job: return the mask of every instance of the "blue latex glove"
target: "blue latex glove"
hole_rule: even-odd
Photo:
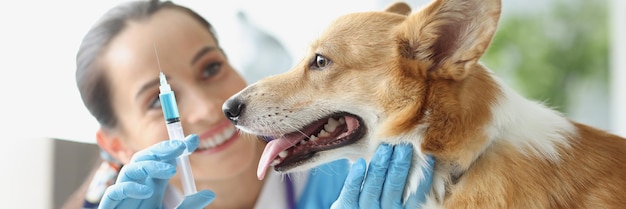
[[[192,134],[183,141],[179,140],[169,140],[161,142],[134,154],[131,162],[123,166],[119,174],[115,184],[107,188],[99,205],[100,209],[126,208],[143,209],[149,209],[162,208],[162,203],[164,192],[169,180],[176,173],[176,158],[181,155],[188,146],[190,151],[196,150],[199,142],[197,135]],[[188,208],[203,208],[212,202],[215,197],[214,193],[208,190],[203,190],[185,197],[183,201],[176,207],[181,209]]]
[[[421,208],[420,204],[424,203],[432,185],[432,177],[434,160],[429,155],[427,160],[428,166],[424,172],[426,176],[419,184],[417,191],[404,203],[402,200],[407,177],[410,167],[412,159],[412,145],[404,144],[393,146],[386,144],[381,144],[377,150],[370,163],[366,173],[366,162],[362,159],[358,159],[353,165],[347,177],[342,190],[338,199],[332,206],[333,209],[382,208],[386,209],[391,208]]]

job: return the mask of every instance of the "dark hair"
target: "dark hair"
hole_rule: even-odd
[[[124,30],[128,22],[145,20],[158,11],[164,8],[169,8],[178,9],[190,15],[205,27],[211,34],[217,43],[217,37],[211,24],[193,10],[169,1],[162,2],[158,0],[153,0],[149,1],[140,1],[130,2],[116,6],[104,14],[90,29],[84,37],[81,44],[76,57],[76,82],[83,102],[89,111],[97,120],[102,127],[107,128],[113,128],[117,126],[118,120],[113,111],[110,96],[109,82],[104,72],[105,64],[101,62],[101,56],[104,52],[112,39],[116,37],[120,32]]]

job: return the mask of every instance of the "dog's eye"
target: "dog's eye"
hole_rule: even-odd
[[[313,63],[311,63],[311,67],[315,69],[321,69],[329,65],[331,62],[330,60],[323,56],[318,54],[317,56],[316,54],[314,61],[313,59]]]

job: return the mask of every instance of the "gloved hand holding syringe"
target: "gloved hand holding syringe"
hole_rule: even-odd
[[[160,75],[159,73],[160,84],[159,88],[160,92],[159,97],[165,120],[170,140],[183,140],[185,137],[180,120],[176,101],[174,93],[171,89],[170,85],[168,84],[165,76],[160,68],[160,64],[159,62]],[[193,194],[197,192],[193,175],[188,157],[191,154],[187,149],[183,154],[176,159],[177,165],[179,166],[180,176],[182,182],[183,192],[185,196]],[[158,61],[158,53],[157,55],[157,63]],[[156,52],[156,46],[155,48],[155,54]]]

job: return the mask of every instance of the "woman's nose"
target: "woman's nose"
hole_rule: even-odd
[[[192,124],[197,123],[204,121],[209,121],[209,123],[216,123],[223,118],[221,111],[221,106],[223,102],[223,99],[221,99],[216,96],[212,96],[202,92],[198,91],[191,94],[187,95],[187,100],[184,109],[180,109],[186,114],[180,118]]]

